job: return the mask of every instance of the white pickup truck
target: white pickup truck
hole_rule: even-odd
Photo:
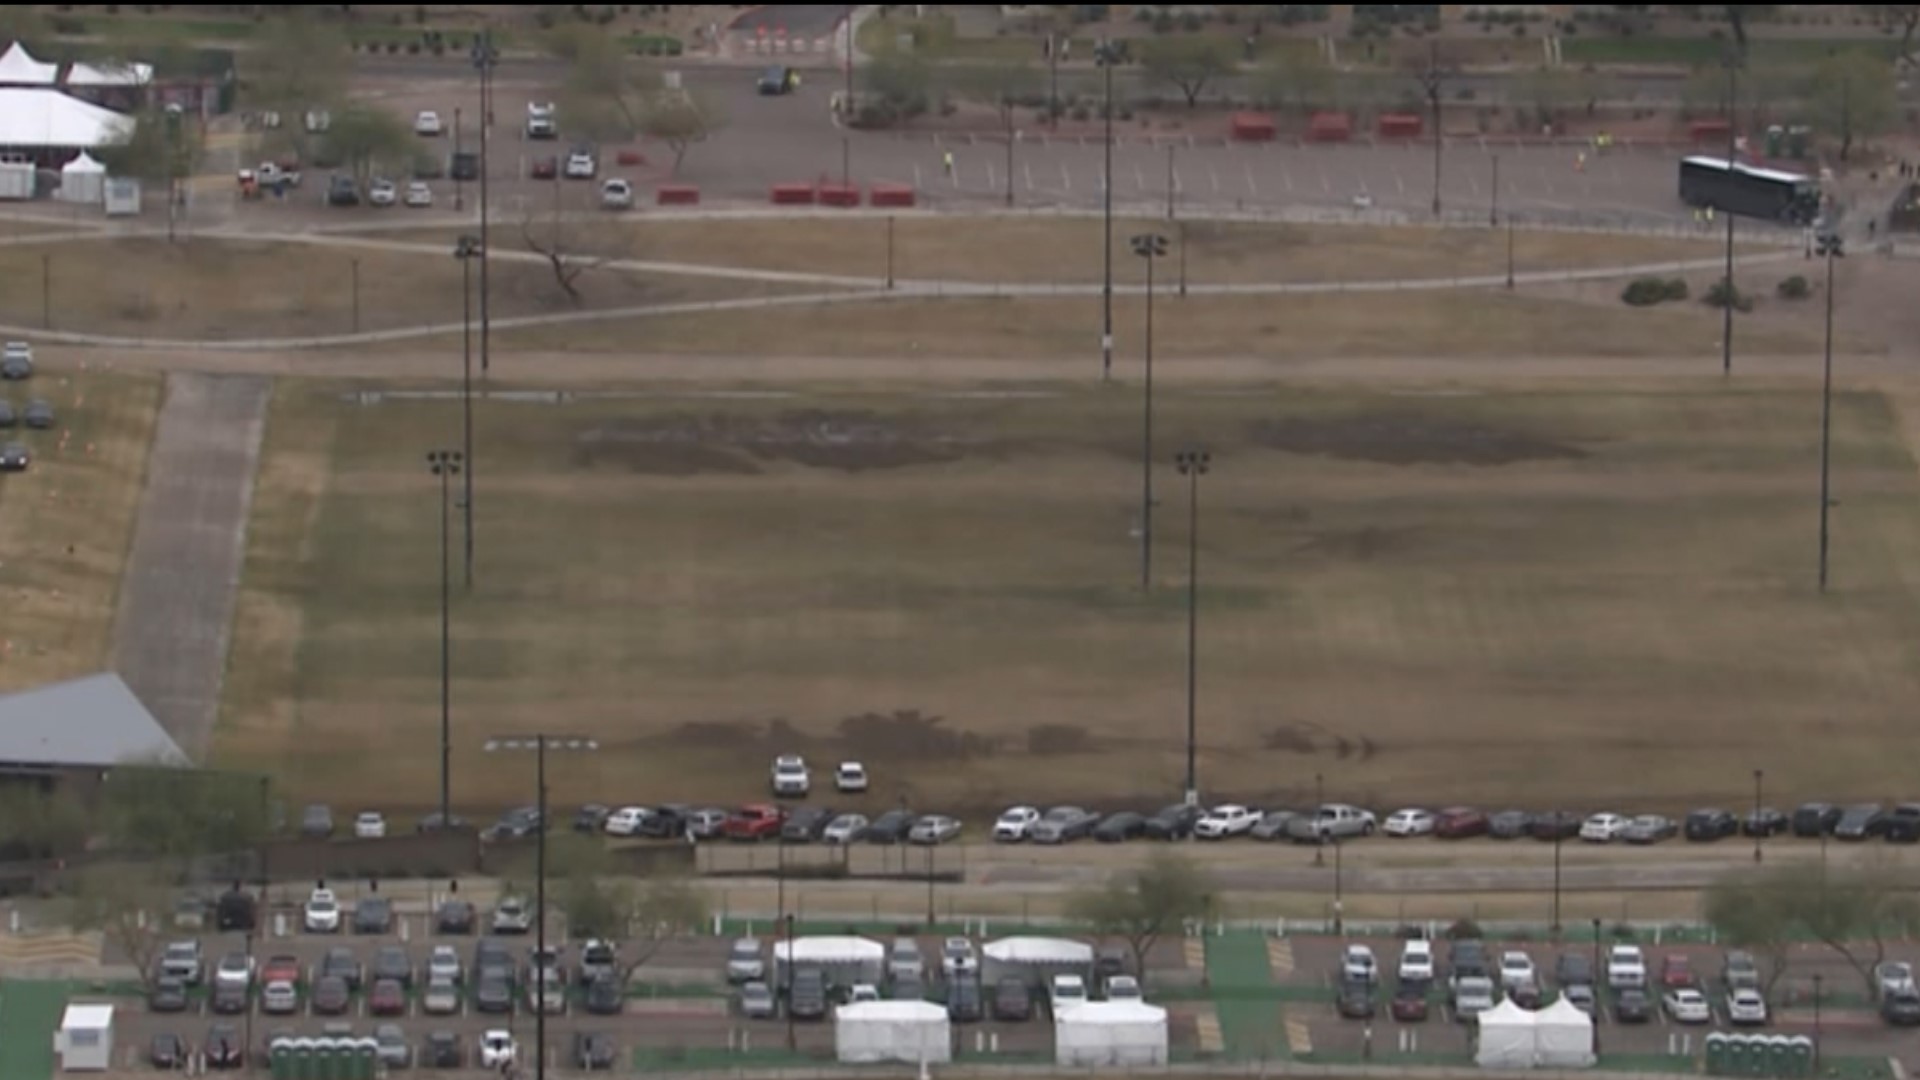
[[[1647,971],[1644,956],[1639,946],[1630,944],[1616,944],[1610,948],[1607,958],[1607,976],[1608,986],[1613,989],[1644,988],[1647,983]]]
[[[269,161],[260,163],[254,171],[256,181],[263,187],[271,187],[277,184],[283,184],[288,188],[299,187],[303,175],[297,167],[288,167],[276,162]]]

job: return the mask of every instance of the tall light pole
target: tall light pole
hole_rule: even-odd
[[[456,212],[464,210],[464,187],[463,172],[460,165],[462,159],[463,107],[456,105],[454,112],[455,128],[453,134],[453,157],[454,163],[453,174],[455,190],[455,207]]]
[[[1113,292],[1113,203],[1112,189],[1113,153],[1113,68],[1121,60],[1121,50],[1114,42],[1103,40],[1095,48],[1095,60],[1104,73],[1104,116],[1105,122],[1103,190],[1103,282],[1102,381],[1111,379],[1113,342],[1112,296]]]
[[[1324,805],[1323,774],[1317,771],[1314,776],[1315,790],[1315,809],[1317,814],[1318,807]],[[1317,838],[1314,849],[1314,866],[1319,867],[1324,866],[1324,849],[1326,836],[1323,834]]]
[[[1836,259],[1844,257],[1843,243],[1839,234],[1830,232],[1818,237],[1817,251],[1825,260],[1826,275],[1825,320],[1820,466],[1819,547],[1818,585],[1822,594],[1827,590],[1829,575],[1830,462],[1833,355],[1834,269]]]
[[[1198,480],[1210,469],[1210,453],[1203,449],[1188,449],[1176,453],[1176,465],[1179,472],[1188,478],[1190,488],[1188,615],[1186,781],[1185,800],[1188,806],[1199,806],[1196,763],[1197,753],[1197,604],[1199,515],[1198,510]]]
[[[1725,267],[1723,282],[1723,375],[1731,376],[1731,339],[1733,324],[1734,283],[1733,274],[1735,215],[1723,206],[1722,210],[1726,220]],[[1727,135],[1727,172],[1730,180],[1735,170],[1736,139],[1735,135],[1736,117],[1737,75],[1740,59],[1738,52],[1731,45],[1724,62],[1728,72],[1728,87],[1726,107]]]
[[[480,227],[480,272],[481,370],[484,377],[490,370],[490,284],[488,269],[489,239],[489,161],[490,131],[494,118],[492,98],[492,71],[500,55],[491,42],[491,29],[483,29],[475,38],[471,52],[472,61],[479,74],[480,124],[480,157],[479,180],[481,220]]]
[[[529,735],[493,737],[485,741],[484,748],[488,752],[533,750],[536,756],[537,813],[535,928],[536,932],[536,954],[542,967],[535,970],[535,1080],[544,1080],[547,1054],[545,992],[542,968],[548,963],[546,939],[547,913],[545,905],[546,893],[547,837],[549,826],[546,762],[549,748],[562,751],[593,753],[600,748],[595,739],[576,736],[538,733]]]
[[[1823,975],[1817,972],[1813,976],[1814,991],[1813,1006],[1813,1016],[1814,1030],[1812,1052],[1812,1063],[1817,1075],[1821,1055],[1822,1023]]]
[[[1153,433],[1153,325],[1155,262],[1168,252],[1167,238],[1156,234],[1140,234],[1131,238],[1132,251],[1147,262],[1144,369],[1144,393],[1142,458],[1141,561],[1141,588],[1144,593],[1151,585]]]
[[[461,261],[463,270],[463,300],[462,435],[464,460],[471,462],[473,455],[472,361],[472,263],[474,258],[483,254],[480,240],[470,235],[461,235],[453,255]],[[461,505],[463,518],[464,572],[465,587],[471,591],[473,584],[474,531],[473,526],[473,473],[469,468],[463,471],[463,495]]]
[[[1565,811],[1555,811],[1553,854],[1553,890],[1551,932],[1557,942],[1562,928],[1561,909],[1562,883],[1562,849],[1564,837],[1564,823]]]
[[[450,642],[449,487],[452,476],[461,473],[463,456],[459,451],[436,449],[426,454],[430,470],[440,480],[440,551],[441,573],[440,608],[441,621],[440,662],[440,820],[442,829],[450,824]]]
[[[1753,853],[1753,861],[1757,864],[1763,860],[1761,840],[1760,818],[1762,807],[1762,787],[1764,771],[1757,768],[1753,770],[1754,790],[1754,806],[1751,830],[1754,842]]]
[[[842,142],[843,188],[850,187],[850,120],[853,115],[854,22],[854,11],[848,8],[843,20],[845,29],[844,104],[841,119]]]
[[[1497,226],[1499,222],[1498,210],[1499,206],[1498,202],[1500,182],[1500,157],[1497,153],[1491,156],[1491,165],[1492,173],[1490,189],[1490,226]]]

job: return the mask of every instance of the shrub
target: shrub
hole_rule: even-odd
[[[1668,299],[1667,292],[1667,283],[1658,278],[1642,277],[1633,280],[1626,286],[1621,295],[1622,301],[1630,306],[1643,307],[1656,305]]]
[[[1665,299],[1672,301],[1684,301],[1689,297],[1690,293],[1689,287],[1685,279],[1676,278],[1665,281]]]
[[[1480,939],[1484,936],[1482,931],[1476,922],[1470,919],[1460,919],[1451,924],[1446,930],[1444,936],[1450,940]]]
[[[1725,281],[1717,281],[1709,289],[1703,298],[1703,302],[1712,307],[1723,308],[1730,304],[1736,310],[1744,312],[1752,310],[1752,299],[1735,288],[1730,289]]]
[[[1805,299],[1811,295],[1811,287],[1807,279],[1801,275],[1793,275],[1779,282],[1776,288],[1776,294],[1783,300],[1800,300]]]

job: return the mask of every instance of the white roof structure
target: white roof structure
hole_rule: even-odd
[[[187,756],[117,674],[101,673],[0,696],[0,763],[19,765],[104,768],[131,762],[153,764],[188,764]]]
[[[1091,965],[1095,956],[1092,945],[1070,939],[1030,936],[1007,937],[987,944],[982,949],[983,957],[1000,963],[1033,964]]]
[[[61,1024],[63,1030],[105,1029],[111,1026],[115,1007],[110,1004],[73,1003],[66,1006]]]
[[[835,1014],[838,1019],[883,1022],[912,1022],[943,1021],[948,1018],[947,1010],[939,1004],[923,1000],[883,1000],[852,1003],[838,1007]]]
[[[65,85],[77,87],[134,87],[145,86],[153,81],[153,69],[150,64],[134,62],[95,64],[75,61],[68,70]]]
[[[22,44],[16,41],[0,57],[0,85],[52,86],[56,80],[59,64],[38,61],[30,55]]]
[[[1535,1063],[1542,1068],[1590,1068],[1598,1061],[1594,1051],[1594,1024],[1591,1016],[1561,995],[1554,1003],[1535,1014]]]
[[[811,936],[774,942],[773,953],[776,962],[785,962],[790,958],[798,964],[818,964],[823,965],[869,963],[883,961],[886,949],[880,943],[856,936]]]
[[[950,1019],[945,1008],[932,1002],[900,1000],[864,1002],[842,1006],[835,1011],[835,1035],[836,1057],[843,1063],[875,1063],[892,1061],[913,1064],[945,1063],[951,1060],[952,1038]]]
[[[131,131],[133,121],[117,112],[77,99],[53,89],[0,87],[0,147],[95,148],[121,143]]]
[[[1479,1032],[1475,1063],[1482,1068],[1532,1068],[1535,1056],[1535,1014],[1512,1003],[1511,999],[1504,999],[1492,1008],[1477,1014]]]
[[[1168,1060],[1168,1034],[1166,1009],[1136,1001],[1088,1002],[1062,1009],[1056,1014],[1055,1037],[1056,1063],[1065,1066],[1108,1066],[1131,1067],[1164,1066]]]
[[[107,171],[105,165],[94,158],[83,150],[78,156],[62,167],[62,175],[99,175],[104,176]]]

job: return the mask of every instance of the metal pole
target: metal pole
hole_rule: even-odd
[[[1190,501],[1188,619],[1186,797],[1187,805],[1199,806],[1197,782],[1197,657],[1198,513],[1198,482],[1203,466],[1197,462],[1189,471]]]
[[[42,257],[43,269],[43,328],[51,329],[51,253],[44,253]]]
[[[934,845],[928,845],[926,849],[927,861],[926,881],[927,885],[927,899],[926,920],[927,924],[930,928],[936,921]]]
[[[1176,182],[1175,161],[1175,145],[1169,144],[1167,148],[1167,219],[1171,221],[1175,220],[1175,186]]]
[[[776,874],[777,890],[776,905],[777,917],[784,919],[786,914],[785,899],[785,860],[786,841],[784,836],[778,836],[777,840],[776,857]]]
[[[1831,409],[1833,358],[1834,265],[1838,242],[1837,237],[1825,245],[1826,277],[1825,328],[1821,430],[1819,534],[1819,565],[1818,576],[1819,590],[1823,593],[1827,590],[1829,575],[1829,546]]]
[[[1593,974],[1596,980],[1602,977],[1600,966],[1601,956],[1601,932],[1602,920],[1595,916],[1592,920],[1593,937],[1592,941],[1593,951],[1593,958],[1592,962]]]
[[[1105,77],[1104,105],[1105,121],[1105,161],[1103,177],[1103,231],[1104,253],[1103,286],[1102,381],[1111,379],[1113,338],[1112,297],[1113,262],[1112,183],[1112,72],[1113,64],[1110,46],[1103,42],[1097,55],[1104,69]]]
[[[1554,860],[1552,917],[1551,929],[1557,939],[1561,929],[1562,848],[1564,835],[1560,812],[1556,812],[1553,852]]]
[[[1179,284],[1179,296],[1185,298],[1187,294],[1187,249],[1185,243],[1185,223],[1182,219],[1177,225],[1178,231],[1176,242],[1178,246]]]
[[[461,212],[464,208],[464,181],[458,167],[461,158],[462,146],[462,126],[463,110],[461,106],[456,105],[455,110],[454,151],[454,159],[456,166],[454,173],[455,189],[455,210]]]
[[[1514,226],[1513,215],[1509,213],[1506,224],[1506,248],[1507,260],[1506,287],[1510,290],[1514,288],[1515,282],[1514,259]]]
[[[441,757],[440,798],[441,828],[448,828],[450,819],[450,580],[448,542],[449,524],[448,504],[450,479],[448,466],[444,463],[436,467],[441,481],[440,531],[441,579],[441,718]]]
[[[1005,179],[1005,205],[1010,208],[1014,205],[1014,187],[1013,176],[1015,132],[1014,125],[1014,105],[1010,100],[1002,103],[1006,122]]]
[[[536,851],[536,951],[543,968],[546,964],[546,935],[547,913],[545,906],[548,820],[548,796],[546,776],[546,759],[547,737],[544,733],[536,737],[537,797],[539,821]],[[536,1080],[544,1080],[546,1059],[546,1017],[544,981],[538,987],[535,1030]]]
[[[359,276],[360,261],[357,257],[350,260],[351,293],[351,309],[352,331],[357,334],[360,330],[360,299]]]
[[[850,186],[850,134],[847,123],[852,116],[853,93],[854,29],[852,10],[848,10],[844,19],[846,38],[845,75],[845,108],[842,115],[842,141],[843,187]]]
[[[890,290],[895,287],[894,262],[895,245],[894,236],[895,219],[893,215],[889,215],[886,220],[887,231],[886,264],[886,288]]]
[[[1323,785],[1323,775],[1317,771],[1314,776],[1315,788],[1315,809],[1324,804]],[[1325,835],[1317,838],[1314,850],[1314,866],[1319,867],[1324,866],[1324,857]]]
[[[1731,342],[1733,323],[1734,282],[1733,273],[1735,222],[1734,214],[1722,207],[1726,222],[1725,267],[1723,283],[1723,376],[1731,376]],[[1730,54],[1728,58],[1728,93],[1726,111],[1728,129],[1727,150],[1728,175],[1732,176],[1736,151],[1735,128],[1735,102],[1737,94],[1737,57]]]
[[[1500,157],[1497,153],[1491,157],[1492,169],[1491,195],[1490,210],[1490,226],[1498,226],[1498,204],[1500,173]]]
[[[1149,246],[1145,259],[1147,266],[1147,288],[1146,297],[1142,474],[1143,480],[1141,522],[1141,588],[1144,593],[1151,585],[1152,510],[1153,344],[1153,321],[1154,265],[1156,258]]]
[[[481,221],[480,226],[481,252],[480,279],[481,369],[483,380],[490,371],[490,221],[489,198],[490,130],[493,118],[491,100],[490,72],[494,59],[490,30],[483,30],[476,44],[476,59],[480,73],[481,128],[479,177]]]
[[[1343,858],[1339,839],[1336,835],[1332,840],[1335,856],[1334,895],[1334,935],[1343,934]]]
[[[1814,1034],[1812,1051],[1813,1065],[1817,1073],[1820,1062],[1822,1033],[1821,1015],[1823,992],[1823,976],[1817,972],[1813,975],[1814,991]]]
[[[1753,772],[1754,784],[1754,799],[1753,860],[1756,864],[1761,862],[1763,858],[1762,854],[1761,835],[1759,817],[1762,807],[1762,792],[1763,770],[1756,768]]]
[[[463,417],[463,458],[466,466],[463,470],[463,504],[464,585],[469,592],[473,586],[474,539],[473,516],[473,476],[471,466],[473,455],[471,284],[471,253],[463,257],[463,360],[462,391]]]
[[[796,1048],[796,1036],[794,1018],[791,1009],[791,1000],[795,965],[793,955],[794,926],[795,922],[793,914],[789,913],[784,917],[786,938],[788,946],[785,974],[786,1024],[787,1046],[790,1052]]]
[[[1048,40],[1048,54],[1050,83],[1048,116],[1050,129],[1057,130],[1057,118],[1059,114],[1058,89],[1058,55],[1060,46],[1057,37],[1050,32]]]
[[[1439,84],[1438,41],[1430,41],[1429,73],[1432,80],[1431,103],[1434,141],[1433,184],[1432,210],[1437,218],[1441,212],[1442,139],[1442,105],[1439,94]]]

